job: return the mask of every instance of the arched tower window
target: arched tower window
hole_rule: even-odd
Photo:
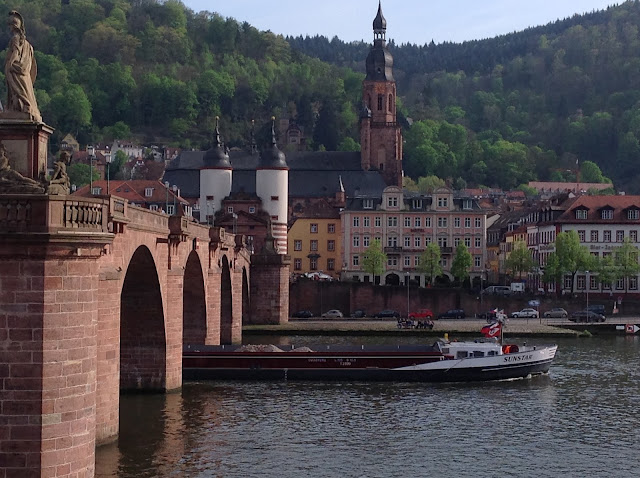
[[[383,110],[383,95],[378,95],[378,110],[381,111]]]
[[[388,108],[389,112],[393,112],[393,95],[391,94],[389,94],[388,101]]]

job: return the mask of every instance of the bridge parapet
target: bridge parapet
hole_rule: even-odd
[[[107,203],[99,199],[89,199],[67,196],[23,195],[0,195],[0,230],[4,233],[40,233],[51,234],[67,232],[108,233]]]

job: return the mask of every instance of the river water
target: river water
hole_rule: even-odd
[[[621,477],[640,476],[640,360],[640,337],[600,337],[554,340],[560,347],[549,375],[523,380],[478,384],[334,383],[269,383],[203,382],[186,384],[179,394],[122,396],[119,441],[96,450],[96,476],[108,478],[173,477],[282,477],[492,477],[503,476],[540,477]],[[268,338],[269,343],[329,343],[326,337]],[[379,342],[385,338],[341,337],[331,341],[345,343]],[[245,343],[264,343],[265,339],[245,337]],[[550,340],[526,339],[531,343],[544,343]],[[415,343],[416,338],[406,338],[405,343]],[[398,344],[398,337],[386,339]]]

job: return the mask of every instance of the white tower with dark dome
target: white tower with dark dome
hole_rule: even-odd
[[[219,128],[219,119],[216,117],[216,123],[215,136],[213,145],[205,154],[203,159],[204,165],[200,172],[200,206],[201,222],[212,222],[216,212],[222,208],[222,200],[231,194],[232,184],[232,168],[229,157],[221,140]]]

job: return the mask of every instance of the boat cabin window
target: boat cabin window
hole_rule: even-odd
[[[484,352],[480,351],[474,351],[473,353],[473,357],[477,358],[480,357],[484,357]]]
[[[458,351],[456,355],[456,358],[459,359],[467,358],[467,352],[465,351]]]
[[[492,350],[487,353],[487,356],[493,356],[498,355],[497,351]]]

